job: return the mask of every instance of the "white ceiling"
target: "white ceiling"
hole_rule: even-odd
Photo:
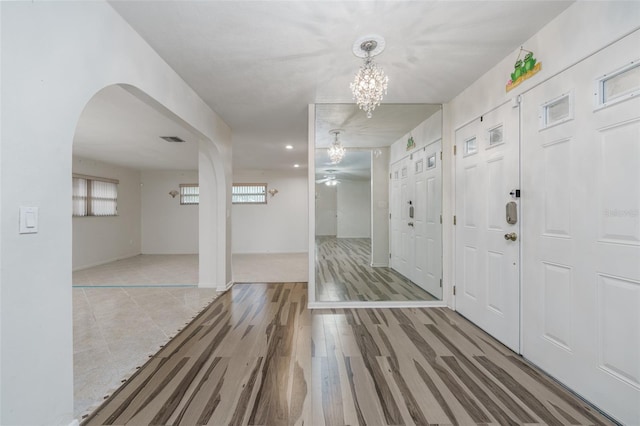
[[[334,177],[339,181],[346,179],[353,180],[369,180],[371,175],[371,158],[372,152],[369,150],[348,150],[341,162],[337,164],[332,164],[329,159],[325,149],[317,151],[315,158],[315,174],[316,182],[323,181],[329,177]]]
[[[316,127],[315,131],[316,147],[321,148],[328,148],[334,139],[334,135],[329,132],[333,129],[342,129],[339,139],[345,147],[367,148],[384,147],[389,146],[433,114],[441,109],[441,105],[427,104],[382,104],[374,111],[375,115],[372,119],[368,119],[365,115],[354,103],[348,104],[326,104],[316,105]]]
[[[296,163],[306,166],[307,124],[307,105],[311,103],[352,103],[349,85],[362,60],[353,55],[351,48],[354,41],[365,34],[378,34],[386,38],[386,50],[375,59],[390,77],[386,103],[441,103],[449,101],[570,5],[567,1],[224,1],[112,1],[111,5],[180,75],[233,129],[234,169],[285,169]],[[295,147],[290,152],[283,149],[288,143]]]
[[[348,104],[316,104],[316,127],[315,131],[316,147],[315,164],[316,180],[321,180],[327,176],[327,170],[335,170],[331,174],[340,179],[369,179],[371,171],[371,152],[375,153],[375,148],[388,147],[401,138],[433,114],[441,109],[441,105],[426,104],[382,104],[375,111],[375,119],[369,119],[354,103]],[[328,156],[327,149],[334,140],[335,136],[329,132],[333,129],[341,129],[338,139],[342,145],[348,149],[341,163],[332,164]]]
[[[136,169],[192,170],[198,169],[198,136],[141,100],[120,86],[111,86],[102,90],[91,99],[81,114],[77,125],[73,143],[73,155]],[[159,138],[162,136],[179,136],[185,143],[172,143]]]

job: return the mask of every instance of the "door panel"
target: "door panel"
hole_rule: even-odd
[[[403,275],[438,299],[442,298],[441,278],[442,274],[442,229],[440,221],[442,192],[441,191],[441,166],[440,162],[441,140],[437,140],[407,157],[391,165],[391,198],[393,202],[391,221],[392,267]],[[410,217],[410,207],[413,207],[413,217]]]
[[[505,105],[456,131],[456,212],[457,216],[456,235],[456,309],[513,350],[519,353],[519,221],[514,224],[507,223],[505,211],[507,202],[519,202],[510,193],[519,187],[519,124],[518,109]],[[515,241],[505,239],[505,235],[513,233],[516,237]]]
[[[390,225],[390,239],[391,257],[390,266],[398,271],[402,268],[400,259],[401,249],[400,238],[401,216],[400,175],[401,163],[396,163],[391,166],[391,184],[390,193],[391,199],[390,212],[391,216]]]
[[[409,203],[412,197],[412,186],[409,177],[409,159],[401,160],[400,177],[401,177],[400,184],[400,216],[401,220],[400,225],[400,262],[398,271],[405,276],[410,277],[413,261],[413,233],[411,227],[407,224],[410,222],[409,213]]]
[[[425,169],[426,193],[425,197],[426,209],[425,227],[426,251],[424,255],[426,259],[425,282],[424,288],[430,293],[438,299],[442,299],[442,289],[441,285],[442,271],[442,229],[440,221],[442,193],[441,192],[442,184],[441,179],[442,173],[440,152],[441,154],[441,139],[426,147],[424,153]]]
[[[412,204],[414,208],[414,216],[408,220],[413,224],[412,229],[414,239],[413,244],[414,258],[414,262],[410,277],[413,282],[422,288],[426,290],[427,258],[428,247],[427,236],[427,177],[425,163],[425,154],[424,150],[419,150],[410,157],[412,166],[411,168],[413,192],[412,199]]]
[[[636,32],[525,94],[522,101],[523,175],[523,205],[527,214],[523,219],[523,355],[622,423],[640,425],[640,97],[636,96],[605,107],[598,106],[599,78],[637,59],[637,47],[640,43],[640,34]],[[564,97],[568,99],[566,111],[557,122],[548,121],[548,103]],[[626,82],[640,90],[640,72]]]

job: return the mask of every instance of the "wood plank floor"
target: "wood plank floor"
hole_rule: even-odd
[[[306,283],[238,284],[217,299],[150,360],[82,424],[89,425],[285,425],[446,425],[496,424],[601,425],[612,424],[603,416],[454,312],[444,308],[394,309],[358,309],[311,311],[306,308]]]
[[[391,268],[385,267],[370,267],[371,241],[367,238],[352,238],[316,237],[316,300],[321,301],[413,301],[436,300],[433,296]]]

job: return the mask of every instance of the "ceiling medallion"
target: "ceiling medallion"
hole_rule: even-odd
[[[386,76],[383,70],[374,63],[373,57],[381,53],[384,49],[385,45],[384,38],[377,36],[366,36],[356,41],[353,47],[353,51],[356,56],[364,58],[365,62],[356,75],[354,80],[350,85],[353,97],[360,109],[366,112],[367,118],[371,118],[373,110],[380,105],[383,96],[387,94],[388,76]]]
[[[336,164],[340,162],[343,158],[346,152],[346,150],[342,145],[338,139],[338,136],[342,130],[338,129],[332,129],[329,133],[334,135],[334,141],[328,149],[328,154],[332,164]]]

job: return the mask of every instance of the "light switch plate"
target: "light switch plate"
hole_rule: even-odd
[[[19,233],[21,234],[38,233],[38,207],[25,207],[21,206],[19,210]]]

